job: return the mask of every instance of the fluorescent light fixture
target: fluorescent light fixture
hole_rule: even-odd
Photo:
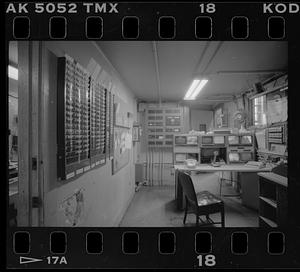
[[[184,100],[189,100],[191,95],[199,83],[201,81],[196,79],[194,80],[193,81],[186,94],[184,98]]]
[[[192,92],[191,99],[194,100],[202,89],[206,84],[208,81],[209,80],[203,79],[196,88],[194,92],[193,93]]]
[[[202,80],[195,79],[192,83],[186,94],[184,98],[184,100],[195,100],[196,97],[208,81],[209,80],[204,79]]]
[[[10,65],[8,65],[8,74],[9,78],[11,78],[17,80],[18,80],[18,69]]]

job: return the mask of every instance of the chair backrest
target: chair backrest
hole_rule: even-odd
[[[178,180],[182,186],[184,195],[188,198],[188,200],[192,202],[197,203],[197,198],[195,190],[191,177],[185,173],[184,173],[180,171],[178,173]]]

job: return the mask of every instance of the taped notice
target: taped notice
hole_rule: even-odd
[[[91,167],[89,166],[91,165],[84,167],[84,171],[86,171],[90,170]]]
[[[80,174],[83,173],[83,168],[76,170],[76,174]]]
[[[78,225],[82,222],[84,214],[84,200],[83,189],[79,190],[76,190],[75,193],[65,199],[61,204],[60,211],[61,209],[64,213],[65,219],[66,224],[73,226],[77,226]]]
[[[131,149],[132,145],[132,134],[128,133],[127,133],[125,141],[125,146],[127,149]]]
[[[69,179],[75,176],[75,172],[73,172],[69,173],[66,177],[66,179]]]

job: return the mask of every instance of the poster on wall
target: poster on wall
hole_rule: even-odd
[[[217,128],[226,127],[227,125],[227,110],[225,110],[221,107],[222,108],[218,108],[215,112],[215,127]]]
[[[115,126],[130,128],[132,121],[132,114],[128,112],[128,104],[121,98],[117,95],[115,95],[114,106],[114,111],[115,123],[114,121]]]
[[[276,96],[274,96],[273,99],[268,100],[267,103],[267,111],[268,123],[271,124],[279,122],[283,122],[287,121],[287,97],[281,97],[278,95]]]
[[[132,137],[130,130],[128,128],[120,127],[114,127],[114,155],[112,163],[112,173],[113,175],[129,163],[131,145]]]

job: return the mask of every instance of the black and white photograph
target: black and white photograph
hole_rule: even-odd
[[[40,41],[9,41],[8,86],[8,113],[9,197],[8,214],[10,227],[196,227],[228,228],[233,227],[287,227],[288,203],[288,41],[266,41],[103,41],[99,40],[71,41],[64,40]]]

